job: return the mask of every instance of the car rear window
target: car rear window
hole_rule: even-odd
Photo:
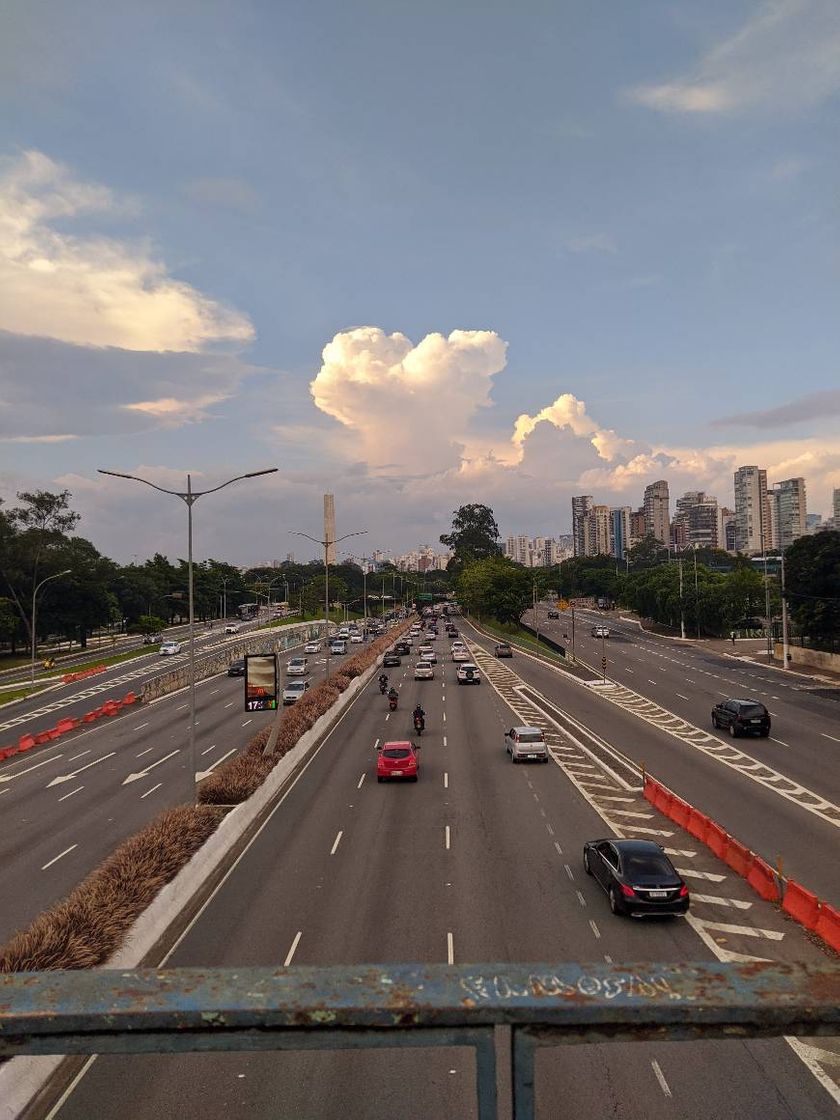
[[[390,759],[404,759],[410,756],[410,751],[406,748],[389,748],[382,751],[383,757]]]
[[[762,717],[765,713],[765,708],[759,704],[752,704],[750,705],[741,705],[739,709],[739,715],[746,718]]]
[[[625,856],[623,861],[625,875],[629,877],[640,875],[662,876],[675,877],[674,869],[666,857],[654,855],[635,855]]]
[[[529,731],[525,732],[520,732],[518,737],[520,742],[526,743],[539,742],[543,742],[543,736],[541,732],[537,731]]]
[[[290,682],[287,686],[287,691],[300,691],[304,690],[305,686],[305,682]]]

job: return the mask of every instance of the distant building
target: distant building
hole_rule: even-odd
[[[828,524],[824,524],[822,520],[822,515],[817,513],[806,514],[805,522],[806,524],[806,534],[811,535],[822,530],[830,527],[832,522],[830,518]]]
[[[754,555],[761,555],[771,546],[770,527],[770,505],[768,496],[766,471],[754,466],[742,466],[734,473],[735,515],[736,521],[735,546],[737,550]]]
[[[593,509],[593,497],[590,495],[572,496],[572,525],[573,553],[574,557],[590,555],[588,545],[592,530],[588,528],[588,519]]]
[[[610,510],[610,533],[611,553],[617,560],[624,560],[628,549],[631,545],[631,525],[632,511],[629,506],[614,508]]]
[[[796,540],[805,535],[807,531],[806,489],[804,478],[799,477],[775,483],[768,495],[771,515],[771,546],[775,549],[784,551]]]
[[[644,493],[645,533],[650,533],[664,545],[668,545],[670,540],[670,523],[669,490],[667,481],[659,480],[647,486]]]
[[[709,495],[702,491],[688,491],[678,501],[672,529],[672,538],[675,549],[694,548],[720,548],[720,519],[717,498]]]
[[[630,539],[631,547],[641,541],[645,536],[646,531],[645,524],[645,513],[644,506],[630,513]]]
[[[721,507],[719,511],[719,539],[721,543],[720,547],[729,552],[736,552],[736,519],[734,511],[726,507]]]
[[[610,508],[606,505],[594,505],[592,510],[591,519],[592,527],[590,531],[591,541],[590,539],[591,548],[588,555],[610,555],[611,551],[610,536]]]
[[[835,530],[840,530],[840,488],[835,488],[833,491],[833,520]]]

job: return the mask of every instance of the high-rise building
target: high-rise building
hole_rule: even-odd
[[[754,466],[742,466],[734,474],[735,513],[736,523],[735,544],[736,550],[751,554],[763,554],[765,550],[771,546],[770,527],[770,505],[768,497],[766,471]]]
[[[324,539],[327,543],[325,560],[327,565],[334,565],[336,562],[336,548],[335,544],[336,532],[334,494],[324,494]]]
[[[645,534],[651,534],[664,545],[668,545],[670,540],[670,525],[669,490],[667,481],[659,480],[647,486],[644,493],[645,529]]]
[[[694,548],[698,547],[713,548],[721,547],[720,540],[720,517],[717,499],[700,491],[689,491],[681,498],[677,500],[672,535],[675,548]]]
[[[796,540],[807,533],[806,487],[804,478],[799,477],[775,483],[769,494],[772,527],[771,542],[773,549],[784,550]]]
[[[574,556],[584,556],[589,554],[587,547],[588,540],[587,519],[591,513],[593,505],[593,497],[590,495],[572,496],[572,531]]]
[[[719,539],[721,543],[720,547],[730,552],[736,551],[736,519],[734,510],[722,506],[719,510]]]
[[[840,488],[835,488],[833,491],[833,519],[835,531],[836,530],[840,531]]]
[[[591,550],[588,555],[610,555],[611,551],[610,538],[610,508],[606,505],[594,505],[592,511]]]
[[[503,551],[505,556],[511,559],[516,559],[516,538],[513,536],[507,536]]]
[[[643,506],[637,510],[630,513],[630,542],[631,546],[640,542],[645,537],[645,511]]]
[[[617,559],[624,560],[631,541],[631,523],[632,511],[629,506],[614,508],[610,510],[610,538],[612,555]]]

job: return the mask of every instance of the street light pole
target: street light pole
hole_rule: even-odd
[[[323,547],[324,551],[325,583],[325,620],[326,626],[325,630],[326,648],[326,679],[329,679],[330,673],[329,609],[329,568],[328,559],[330,547],[350,537],[358,535],[365,535],[367,530],[349,532],[333,540],[329,538],[320,540],[300,531],[293,531],[293,535],[299,535]]]
[[[71,573],[71,569],[67,569],[47,577],[38,583],[33,591],[32,600],[31,623],[31,663],[30,680],[33,685],[35,680],[36,636],[36,624],[37,620],[36,613],[36,597],[39,590],[45,584],[50,581]]]
[[[186,504],[188,513],[188,589],[189,611],[189,681],[190,703],[189,746],[193,800],[197,798],[195,744],[195,647],[194,604],[193,551],[193,526],[192,507],[200,497],[221,490],[234,482],[277,472],[277,468],[271,468],[260,471],[250,472],[230,479],[220,485],[205,491],[196,491],[192,490],[191,475],[187,474],[187,491],[169,490],[138,476],[98,468],[98,473],[120,478],[141,482],[161,492],[180,498]]]

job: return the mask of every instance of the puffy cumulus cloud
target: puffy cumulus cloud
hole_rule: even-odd
[[[8,439],[26,434],[27,440],[55,441],[61,439],[109,434],[126,435],[210,419],[212,406],[238,394],[259,371],[233,354],[151,353],[120,349],[91,348],[0,331],[0,438]]]
[[[317,408],[343,425],[349,438],[344,445],[374,470],[396,465],[403,472],[439,472],[459,463],[468,435],[469,422],[479,409],[490,405],[492,378],[506,365],[506,345],[495,332],[454,330],[447,337],[434,332],[415,345],[399,331],[389,335],[379,328],[367,326],[338,333],[323,351],[321,368],[309,387]]]
[[[610,429],[602,429],[587,415],[585,403],[570,393],[559,395],[554,402],[533,416],[522,414],[516,419],[511,440],[521,461],[525,441],[543,421],[559,429],[567,429],[575,436],[589,440],[601,459],[611,461],[620,455],[630,453],[636,445],[634,441],[622,438]]]
[[[691,73],[664,84],[645,85],[630,90],[628,96],[638,103],[659,111],[689,114],[717,114],[759,108],[791,109],[813,105],[833,96],[840,90],[840,6],[836,0],[768,0],[744,26],[705,55]]]
[[[246,344],[254,335],[249,319],[169,275],[164,263],[153,256],[148,246],[91,234],[74,236],[62,227],[70,220],[98,216],[111,221],[132,211],[132,200],[121,200],[105,187],[76,180],[69,169],[35,150],[0,164],[0,329],[94,347],[112,346],[135,351],[199,351],[214,343]]]

